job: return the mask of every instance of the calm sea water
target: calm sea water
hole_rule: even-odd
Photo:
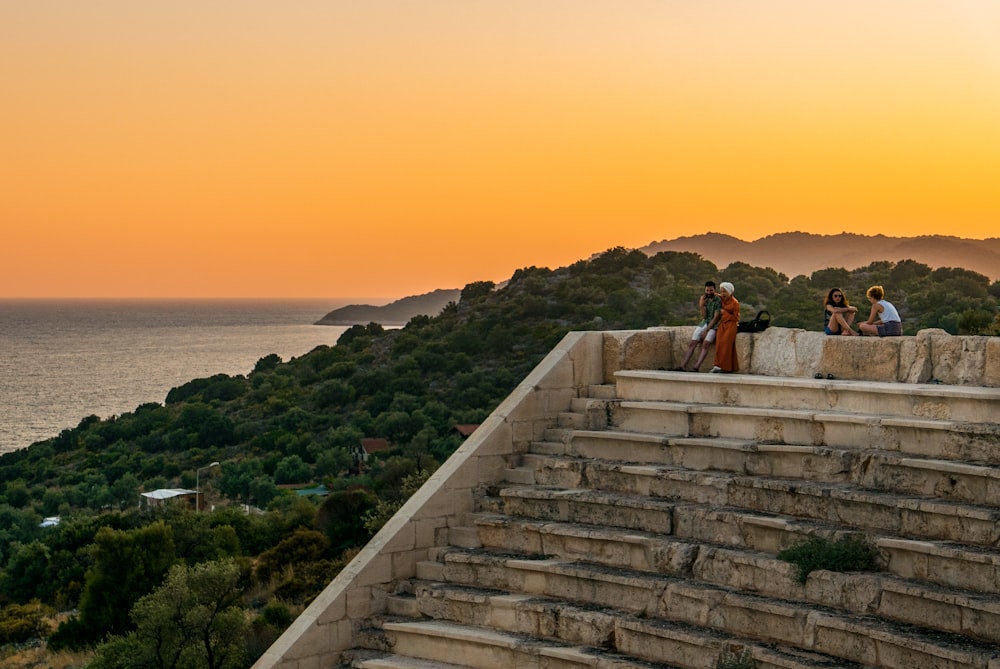
[[[329,311],[353,302],[345,299],[311,300],[0,300],[0,453],[19,448],[53,436],[91,414],[104,418],[125,413],[146,402],[163,402],[169,389],[191,380],[219,373],[248,374],[259,359],[274,352],[284,360],[305,354],[320,344],[333,345],[346,327],[312,325]]]

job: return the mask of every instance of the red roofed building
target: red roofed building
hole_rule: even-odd
[[[454,429],[464,438],[462,439],[469,437],[479,426],[479,424],[455,424]]]
[[[366,462],[371,454],[376,452],[388,450],[390,446],[388,441],[383,438],[361,438],[359,447],[355,455],[357,460],[361,462]]]

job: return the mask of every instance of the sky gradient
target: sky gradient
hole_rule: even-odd
[[[3,230],[0,297],[401,297],[483,280],[504,281],[517,267],[565,265],[613,246],[639,247],[654,241],[713,231],[751,240],[786,230],[907,236],[942,234],[978,239],[1000,236],[1000,4],[992,0],[700,1],[490,0],[306,0],[284,3],[255,0],[0,0],[0,224]]]

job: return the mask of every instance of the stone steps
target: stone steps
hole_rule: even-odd
[[[343,664],[360,669],[469,669],[468,667],[454,664],[427,660],[375,651],[353,651],[348,661]]]
[[[475,501],[475,512],[454,520],[414,566],[415,576],[387,596],[384,617],[369,620],[350,666],[385,669],[513,667],[567,669],[580,667],[714,669],[723,653],[748,651],[756,669],[1000,669],[1000,424],[1000,389],[634,370],[614,372],[617,383],[589,386],[540,430],[526,451],[510,458],[501,482],[493,481]],[[835,538],[861,533],[879,550],[884,562],[881,572],[814,571],[801,583],[796,566],[778,559],[777,553],[812,538]]]
[[[797,581],[797,567],[768,554],[741,547],[712,544],[696,539],[582,524],[518,519],[486,514],[478,522],[482,546],[487,550],[501,553],[512,552],[593,563],[694,579],[711,584],[781,599],[830,606],[861,614],[873,613],[892,620],[970,636],[990,643],[1000,643],[1000,603],[994,595],[978,595],[907,580],[897,575],[882,573],[877,574],[814,572],[804,585]]]
[[[505,632],[494,627],[482,627],[441,619],[408,620],[404,619],[387,619],[380,621],[379,628],[368,631],[367,636],[377,638],[371,645],[382,645],[391,650],[392,654],[374,658],[365,658],[348,666],[365,667],[432,667],[480,669],[518,668],[573,669],[674,669],[674,664],[654,664],[596,648],[561,643],[552,639],[541,640],[535,635]],[[405,664],[416,660],[418,664]]]
[[[741,509],[706,506],[640,496],[636,497],[606,491],[516,487],[502,489],[503,501],[488,504],[489,510],[551,522],[574,522],[669,535],[681,539],[774,554],[814,537],[833,538],[859,531],[856,525],[803,518],[784,517]],[[878,547],[886,562],[886,570],[901,577],[944,587],[1000,594],[1000,551],[939,541],[930,541],[869,532],[869,539]]]
[[[766,597],[653,572],[645,572],[557,558],[453,549],[438,555],[442,565],[436,580],[463,586],[497,590],[504,593],[539,596],[572,603],[576,606],[602,607],[643,621],[648,619],[692,626],[743,642],[748,640],[781,648],[841,658],[842,664],[834,666],[869,665],[878,657],[878,666],[899,669],[924,667],[995,667],[1000,660],[1000,646],[975,641],[970,638],[887,621],[871,615],[854,615],[824,607]],[[635,648],[647,648],[644,652],[657,657],[670,657],[639,641]]]
[[[513,633],[543,636],[586,647],[612,647],[647,661],[658,661],[670,657],[671,666],[709,669],[716,666],[716,661],[724,652],[737,653],[745,649],[755,658],[757,667],[770,666],[791,669],[815,669],[846,666],[841,660],[818,654],[790,649],[780,649],[750,642],[734,643],[730,637],[702,628],[671,621],[640,618],[601,608],[575,605],[558,599],[535,595],[517,594],[439,583],[414,583],[415,599],[422,614],[432,619],[467,623],[501,629]]]
[[[550,496],[550,507],[571,493],[558,492],[563,489],[573,490],[585,485],[588,489],[706,505],[718,508],[740,508],[765,514],[836,523],[869,532],[876,532],[917,539],[966,543],[987,548],[1000,546],[1000,508],[908,494],[900,494],[858,487],[848,484],[742,475],[715,471],[694,471],[663,465],[636,465],[592,461],[580,464],[579,476],[571,467],[535,472],[537,494]],[[516,487],[505,488],[509,497],[515,497]],[[524,495],[530,499],[529,490],[525,489]]]
[[[662,437],[715,437],[750,440],[760,443],[809,445],[848,449],[876,448],[919,456],[1000,463],[1000,428],[994,423],[977,423],[918,417],[904,417],[805,409],[764,408],[657,401],[622,401],[612,410],[611,424],[623,432],[655,435]],[[1000,403],[996,408],[1000,416]]]
[[[574,432],[572,441],[560,448],[555,444],[522,456],[520,469],[534,470],[556,466],[538,458],[563,455],[574,458],[562,467],[571,468],[575,462],[582,466],[591,461],[623,462],[622,455],[628,453],[628,463],[661,465],[697,471],[718,471],[754,476],[769,476],[813,481],[842,482],[869,489],[924,496],[991,506],[1000,506],[1000,466],[925,457],[913,457],[873,448],[865,450],[782,444],[763,444],[746,439],[684,437],[673,438],[608,430]]]
[[[703,405],[736,406],[745,408],[800,409],[819,412],[830,411],[887,417],[925,418],[958,422],[995,422],[1000,409],[1000,388],[936,384],[888,383],[744,375],[710,375],[642,370],[616,371],[616,397],[622,400],[657,401]]]

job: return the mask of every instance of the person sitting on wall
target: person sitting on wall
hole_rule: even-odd
[[[877,285],[869,288],[866,295],[872,305],[868,319],[859,325],[859,329],[863,335],[882,337],[902,336],[902,328],[901,319],[894,305],[884,299],[884,291],[882,287]]]
[[[839,288],[832,288],[827,294],[824,305],[825,333],[829,335],[842,335],[855,336],[859,335],[851,327],[855,319],[857,308],[850,305],[843,291]]]
[[[686,353],[680,366],[676,367],[673,371],[698,371],[707,356],[709,349],[716,338],[717,327],[721,317],[721,297],[715,293],[715,281],[706,281],[704,291],[699,300],[699,308],[702,318],[701,322],[694,331]],[[694,366],[689,370],[687,365],[695,350],[701,344],[701,352]]]

